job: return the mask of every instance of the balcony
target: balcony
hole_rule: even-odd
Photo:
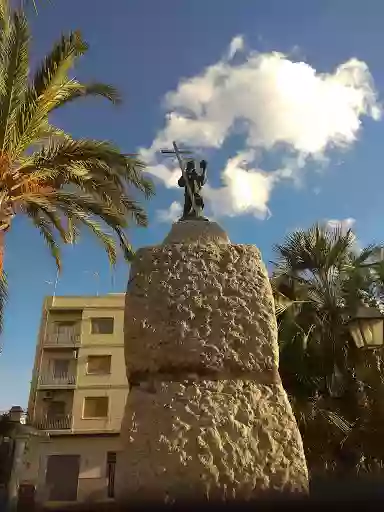
[[[67,430],[71,429],[72,423],[72,414],[66,415],[47,415],[37,418],[31,422],[34,427],[40,430],[56,431],[61,430]]]
[[[39,386],[47,388],[55,387],[61,388],[74,387],[76,384],[76,375],[71,372],[67,372],[47,371],[42,373],[39,377]]]
[[[47,332],[44,342],[44,347],[74,347],[80,343],[80,334],[79,330],[72,329],[74,331],[69,331],[65,333],[60,333],[52,331]]]

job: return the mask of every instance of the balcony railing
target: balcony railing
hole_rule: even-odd
[[[76,329],[72,332],[62,333],[52,332],[48,332],[45,337],[44,346],[74,346],[80,342],[80,334]]]
[[[69,386],[74,386],[76,383],[76,375],[70,372],[66,372],[60,373],[51,371],[53,372],[43,372],[39,377],[39,385],[42,386],[64,387]]]
[[[50,414],[44,416],[36,418],[32,423],[35,428],[42,430],[66,430],[71,428],[72,424],[72,414],[64,415],[48,415]]]

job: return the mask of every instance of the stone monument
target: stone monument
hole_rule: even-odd
[[[119,501],[141,502],[150,499],[159,502],[188,502],[192,500],[255,499],[265,491],[307,492],[308,482],[307,470],[300,433],[278,373],[277,330],[271,286],[258,249],[252,245],[231,244],[227,234],[215,223],[193,214],[176,222],[161,245],[139,249],[132,265],[126,297],[125,332],[125,358],[130,389],[121,430],[123,449],[118,457],[116,476],[116,494]]]

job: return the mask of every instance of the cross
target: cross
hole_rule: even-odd
[[[182,174],[184,178],[189,196],[190,196],[193,209],[196,211],[195,199],[190,187],[185,171],[185,168],[184,163],[181,156],[183,154],[192,154],[192,152],[190,151],[184,150],[180,150],[177,145],[175,141],[173,141],[173,150],[161,150],[162,155],[163,154],[170,155],[176,155]]]

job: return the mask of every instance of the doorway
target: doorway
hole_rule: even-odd
[[[77,496],[78,480],[80,465],[80,455],[52,455],[48,457],[46,477],[46,481],[49,491],[48,501],[77,501]]]

